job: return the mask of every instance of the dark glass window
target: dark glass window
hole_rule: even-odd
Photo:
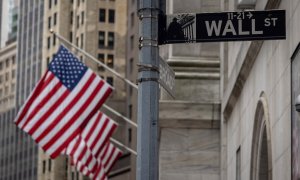
[[[105,9],[99,9],[99,22],[105,22],[105,13],[106,13]]]
[[[115,10],[109,10],[109,23],[114,23],[115,21]]]
[[[113,77],[107,77],[107,83],[109,83],[112,87],[113,85]]]
[[[130,36],[130,49],[133,50],[134,46],[134,35]]]
[[[73,35],[72,30],[69,35],[69,39],[71,43],[73,40]]]
[[[81,41],[81,46],[80,44],[81,48],[83,48],[83,43],[84,45],[83,41],[84,43],[84,36],[81,32],[81,39],[80,37]]]
[[[73,11],[71,11],[70,14],[70,24],[73,24]]]
[[[52,0],[49,0],[49,9],[51,9],[52,4]]]
[[[46,168],[46,162],[47,161],[43,160],[43,165],[42,170],[43,174],[45,174]]]
[[[47,48],[50,49],[50,48],[51,44],[50,46],[51,40],[50,36],[49,38],[48,36],[47,43]]]
[[[48,17],[48,29],[52,28],[51,27],[51,17]]]
[[[48,171],[51,172],[52,164],[50,163],[52,163],[51,159],[48,159]]]
[[[109,32],[108,35],[108,47],[110,48],[114,48],[114,32]]]
[[[98,47],[101,48],[103,48],[105,45],[105,32],[103,31],[99,31],[98,43]]]
[[[56,44],[56,37],[54,33],[53,35],[53,46],[57,45]]]
[[[54,13],[54,18],[53,22],[54,20],[53,25],[56,25],[57,19],[57,13]]]
[[[77,27],[78,28],[79,28],[79,24],[80,18],[81,17],[77,16],[77,22],[76,20],[77,25],[76,23]]]
[[[84,24],[84,11],[82,11],[81,14],[81,24]]]

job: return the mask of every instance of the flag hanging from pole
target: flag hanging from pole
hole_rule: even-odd
[[[105,101],[112,91],[112,87],[98,76],[82,63],[69,51],[65,47],[61,46],[60,47],[50,64],[47,71],[38,83],[19,112],[15,120],[16,125],[21,129],[28,133],[38,143],[41,148],[49,154],[51,158],[57,157],[66,147],[72,140],[80,134],[83,128]]]
[[[115,122],[109,118],[104,114],[98,111],[88,123],[79,136],[70,143],[65,151],[65,154],[71,156],[71,164],[75,166],[77,170],[81,172],[81,173],[94,179],[105,179],[111,168],[118,158],[122,154],[120,150],[108,142],[113,133],[117,126]]]
[[[113,145],[111,143],[107,142],[105,146],[101,151],[99,155],[99,157],[95,157],[87,146],[85,142],[81,137],[77,137],[68,147],[66,153],[68,155],[70,155],[72,163],[71,164],[76,167],[76,169],[82,173],[83,175],[88,176],[93,179],[96,180],[103,180],[107,179],[107,177],[111,169],[115,163],[122,154],[122,151],[117,148]]]

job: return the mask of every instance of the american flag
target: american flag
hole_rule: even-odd
[[[57,157],[75,137],[79,135],[89,119],[91,119],[107,98],[112,91],[112,87],[98,76],[82,63],[70,52],[65,47],[61,46],[60,47],[50,64],[47,71],[38,83],[19,112],[15,121],[17,126],[32,136],[32,137],[39,145],[46,152],[53,158]]]
[[[122,152],[112,144],[108,142],[107,142],[105,146],[101,151],[99,157],[95,157],[87,146],[84,140],[79,137],[71,143],[70,144],[66,152],[72,159],[72,165],[74,165],[78,171],[82,173],[83,175],[88,176],[93,179],[96,180],[103,180],[107,179],[107,177],[111,169],[117,160],[122,154]]]
[[[113,144],[108,143],[109,139],[117,126],[115,122],[109,118],[104,114],[98,111],[88,123],[80,135],[69,144],[65,152],[65,154],[69,155],[72,159],[72,163],[76,168],[81,173],[94,179],[105,179],[108,173],[112,166],[121,154],[120,150],[112,145]]]

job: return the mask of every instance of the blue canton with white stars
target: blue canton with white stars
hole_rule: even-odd
[[[87,70],[88,68],[82,63],[78,60],[78,58],[73,55],[69,50],[62,46],[60,46],[60,47],[54,58],[49,65],[48,70],[52,72],[61,82],[61,83],[71,91],[75,88],[77,84],[81,79]]]

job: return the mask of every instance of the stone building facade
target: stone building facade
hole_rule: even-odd
[[[299,115],[295,109],[295,100],[299,93],[299,50],[300,35],[299,37],[300,2],[297,0],[265,0],[261,1],[252,1],[252,8],[256,10],[281,9],[286,10],[286,40],[250,41],[222,43],[221,46],[222,78],[221,83],[222,89],[221,148],[221,180],[230,180],[234,179],[239,180],[259,180],[263,179],[274,180],[299,180],[299,163],[296,159],[299,153],[299,144],[295,143],[300,137],[299,132],[295,132],[293,142],[292,139],[292,129],[299,129]],[[222,10],[227,11],[236,11],[240,1],[228,0],[223,0],[223,5]],[[295,150],[292,156],[293,149]]]
[[[16,67],[17,69],[16,60],[16,42],[13,43],[5,47],[0,50],[0,112],[2,112],[6,111],[15,107],[15,101],[16,81]]]

